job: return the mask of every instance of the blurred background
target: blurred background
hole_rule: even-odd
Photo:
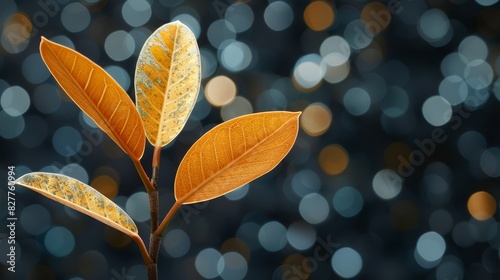
[[[136,59],[144,42],[157,27],[176,19],[189,26],[198,39],[202,60],[202,88],[193,113],[180,136],[162,151],[160,183],[160,204],[162,217],[174,202],[172,187],[177,166],[189,147],[205,132],[220,122],[248,113],[275,110],[302,111],[299,136],[293,150],[274,171],[226,196],[209,202],[183,206],[165,232],[159,259],[159,279],[491,279],[498,279],[500,271],[500,227],[498,210],[500,165],[500,134],[496,128],[500,112],[500,5],[498,0],[466,0],[312,1],[288,0],[277,1],[99,0],[2,0],[0,7],[0,123],[2,186],[7,186],[7,166],[15,166],[16,177],[31,171],[61,172],[90,184],[124,208],[137,223],[142,238],[149,240],[148,202],[145,191],[130,159],[81,112],[60,89],[41,60],[38,49],[41,35],[77,50],[107,70],[134,99],[133,81]],[[16,187],[16,273],[7,272],[7,228],[2,226],[0,238],[2,279],[147,279],[137,245],[124,235],[88,217],[23,188]],[[7,221],[7,188],[0,188],[0,220]],[[147,144],[143,165],[150,171],[152,148]]]

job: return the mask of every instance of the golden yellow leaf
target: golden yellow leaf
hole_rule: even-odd
[[[138,113],[132,101],[128,95],[112,77],[102,68],[78,52],[42,37],[40,52],[43,60],[55,79],[73,101],[125,152],[133,159],[139,160],[142,156],[145,148],[144,128]]]
[[[298,119],[301,112],[266,112],[242,116],[220,124],[201,137],[189,150],[181,162],[176,175],[174,190],[176,200],[186,204],[209,200],[225,194],[263,175],[273,169],[287,154],[295,143],[298,131]]]
[[[73,178],[60,174],[40,172],[33,172],[24,175],[18,178],[15,183],[35,191],[51,199],[85,214],[132,237],[138,238],[138,231],[136,225],[126,212],[109,199],[93,188]]]
[[[148,39],[143,46],[138,59],[135,76],[136,104],[144,125],[148,141],[155,147],[161,147],[166,145],[178,135],[184,126],[194,106],[199,92],[201,72],[200,54],[194,34],[184,25],[177,21],[159,27]]]

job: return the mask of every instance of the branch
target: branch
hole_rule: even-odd
[[[146,188],[147,192],[149,193],[156,190],[146,173],[141,163],[138,159],[132,159],[132,160],[141,179],[143,183]]]
[[[139,247],[144,260],[144,264],[145,262],[146,266],[152,264],[153,262],[150,257],[147,249],[143,241],[138,234],[133,236],[132,236],[132,237]]]
[[[182,204],[182,201],[176,201],[167,214],[157,229],[153,234],[156,236],[161,236],[163,232],[170,222]]]

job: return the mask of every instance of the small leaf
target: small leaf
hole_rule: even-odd
[[[273,169],[287,154],[295,142],[298,131],[298,119],[300,112],[266,112],[246,115],[220,124],[201,137],[189,150],[181,162],[176,175],[174,189],[176,200],[185,204],[209,200],[223,195],[263,175]]]
[[[42,37],[40,52],[43,60],[55,79],[73,101],[126,153],[133,159],[139,160],[142,156],[145,148],[144,128],[138,113],[132,101],[128,95],[112,77],[102,68],[78,52]]]
[[[138,231],[136,226],[132,219],[127,214],[127,213],[109,199],[93,188],[77,180],[67,176],[53,173],[37,172],[33,172],[24,175],[18,178],[15,183],[35,191],[51,199],[85,214],[132,237],[138,237]]]
[[[187,121],[196,101],[200,85],[201,69],[200,56],[195,36],[188,27],[177,21],[159,27],[146,41],[139,55],[135,75],[136,105],[144,125],[148,141],[155,147],[163,147],[173,140],[180,132]]]

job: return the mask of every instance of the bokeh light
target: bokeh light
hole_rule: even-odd
[[[286,237],[287,232],[285,227],[280,223],[276,221],[272,221],[264,224],[260,229],[258,233],[258,238],[260,243],[262,247],[268,251],[273,252],[279,251],[286,245],[287,241],[287,235]]]
[[[309,28],[315,31],[321,31],[329,28],[333,24],[334,18],[334,12],[332,6],[328,2],[324,1],[313,1],[305,8],[304,15],[304,20]]]
[[[379,2],[373,2],[366,4],[363,8],[361,12],[360,17],[365,24],[366,29],[368,29],[372,34],[376,35],[384,30],[388,27],[391,22],[392,18],[391,14],[388,9],[383,3]]]
[[[249,184],[246,184],[226,194],[225,197],[230,200],[233,201],[239,200],[245,197],[247,194],[249,190]]]
[[[450,22],[446,14],[439,9],[430,9],[425,12],[421,17],[419,21],[418,27],[418,31],[421,37],[425,40],[430,44],[436,47],[440,47],[448,43],[451,39],[453,31],[452,31]]]
[[[349,44],[352,49],[359,50],[363,49],[367,47],[372,43],[374,35],[368,28],[365,24],[361,19],[352,21],[348,24],[344,30],[344,38]]]
[[[64,227],[59,226],[51,228],[45,235],[44,244],[45,246],[50,253],[56,257],[63,257],[69,254],[73,251],[75,244],[75,240],[73,234],[67,229]]]
[[[463,39],[460,43],[458,47],[458,53],[465,64],[467,64],[475,60],[480,60],[484,61],[488,55],[488,48],[486,44],[482,39],[477,36],[469,36]]]
[[[106,72],[112,76],[125,91],[128,91],[130,87],[131,83],[131,79],[127,71],[123,68],[119,66],[114,65],[110,65],[112,66],[105,67]]]
[[[229,104],[235,98],[237,91],[236,85],[229,77],[225,76],[216,76],[211,79],[205,86],[205,96],[207,100],[210,104],[214,106],[219,107]]]
[[[70,32],[75,33],[80,32],[84,30],[89,26],[91,18],[90,14],[88,10],[85,6],[80,3],[70,3],[64,7],[61,13],[61,21],[65,28]]]
[[[221,65],[230,71],[234,72],[238,72],[243,70],[249,66],[252,60],[252,55],[250,47],[244,43],[232,40],[229,40],[224,42],[221,46],[222,53],[221,51],[220,57]]]
[[[275,31],[282,31],[288,28],[292,23],[294,16],[293,10],[286,2],[280,1],[275,1],[270,3],[267,7],[264,12],[264,20],[267,25],[271,29]]]
[[[224,19],[213,21],[208,28],[207,35],[208,39],[210,43],[214,48],[218,49],[224,41],[228,40],[232,40],[236,39],[236,31],[232,24]]]
[[[112,199],[117,196],[118,192],[118,185],[116,181],[111,176],[105,175],[101,175],[96,177],[91,181],[91,186],[102,194],[106,196],[107,198]]]
[[[254,21],[254,13],[251,7],[244,3],[235,3],[228,7],[224,15],[226,21],[230,22],[235,29],[235,31],[239,33],[248,30],[252,25]]]
[[[42,84],[36,87],[32,97],[33,101],[33,106],[41,113],[46,114],[50,114],[56,112],[61,104],[62,99],[60,94],[56,87],[50,84]]]
[[[253,112],[253,110],[251,102],[244,97],[240,96],[236,96],[230,103],[226,105],[221,108],[221,116],[224,121],[225,121],[244,115],[249,114]]]
[[[276,89],[271,88],[271,89],[266,90],[260,94],[256,101],[256,107],[257,111],[263,111],[284,110],[287,106],[287,100],[285,95],[280,91]]]
[[[500,177],[500,148],[496,147],[492,147],[483,151],[480,158],[480,165],[483,172],[490,177]]]
[[[401,192],[403,180],[397,173],[392,170],[388,169],[384,169],[376,173],[374,177],[372,182],[372,186],[374,191],[380,198],[385,199],[391,199],[397,196]]]
[[[333,269],[341,278],[348,279],[355,277],[359,274],[363,266],[363,261],[361,255],[355,250],[349,247],[344,247],[337,250],[333,255],[331,261],[331,265]]]
[[[60,155],[68,157],[72,156],[78,153],[80,149],[82,141],[82,136],[77,130],[72,127],[68,126],[64,126],[55,131],[52,137],[52,143],[54,148]]]
[[[84,184],[88,184],[89,182],[89,177],[87,172],[80,164],[76,163],[71,163],[66,165],[61,168],[60,173],[65,175],[76,179],[84,183]]]
[[[209,77],[214,74],[215,71],[217,67],[217,59],[216,57],[211,50],[203,48],[200,48],[201,63],[202,73],[202,78],[206,78]]]
[[[480,221],[484,221],[491,218],[495,214],[497,206],[496,201],[492,195],[484,191],[480,191],[471,195],[468,200],[467,204],[467,208],[471,216]]]
[[[172,17],[172,22],[177,20],[186,25],[193,33],[196,38],[200,37],[201,29],[198,19],[193,16],[193,15],[187,13],[183,13],[178,15],[176,15],[173,19]]]
[[[497,3],[499,1],[497,0],[476,0],[477,3],[483,6],[491,6]]]
[[[303,112],[300,119],[300,123],[302,128],[308,134],[312,136],[317,136],[321,135],[327,131],[331,124],[332,120],[332,115],[328,107],[321,103],[315,103],[309,105]]]
[[[438,280],[455,279],[463,279],[464,274],[464,270],[462,261],[457,258],[453,256],[447,257],[445,256],[439,266],[437,267],[436,272],[436,277]]]
[[[451,75],[444,78],[440,84],[439,89],[439,94],[448,101],[451,105],[457,105],[465,101],[467,97],[468,93],[468,89],[467,84],[460,76],[455,75]]]
[[[309,91],[316,87],[321,81],[323,77],[327,67],[322,64],[322,59],[319,55],[315,54],[309,54],[299,59],[295,66],[293,73],[293,79],[298,87],[299,90],[305,91]]]
[[[336,62],[336,64],[330,66],[338,66],[347,62],[351,54],[351,50],[346,40],[340,36],[336,35],[326,38],[321,44],[320,49],[320,53],[323,58],[325,58],[330,55],[334,55],[335,60],[327,60],[332,62]]]
[[[219,260],[217,267],[219,273],[221,278],[225,280],[233,279],[238,280],[244,279],[247,273],[248,269],[247,262],[243,256],[236,252],[228,252],[223,255]]]
[[[2,94],[0,99],[0,103],[3,110],[12,117],[16,117],[22,115],[27,111],[30,106],[31,101],[29,96],[25,89],[19,86],[13,86],[6,89]]]
[[[333,198],[333,206],[336,211],[342,216],[348,218],[355,216],[360,212],[363,206],[363,197],[359,191],[352,187],[348,186],[349,187],[344,187],[338,190],[335,194]]]
[[[49,78],[50,74],[48,70],[44,64],[41,58],[40,54],[36,53],[37,54],[32,54],[25,59],[22,64],[22,69],[24,77],[32,84],[39,84],[45,81]]]
[[[220,275],[220,271],[218,269],[219,260],[220,260],[222,256],[219,251],[212,248],[208,248],[199,252],[196,257],[195,264],[197,272],[206,279],[210,279],[218,277]]]
[[[446,245],[445,241],[443,237],[437,233],[432,231],[424,233],[420,236],[417,242],[415,252],[415,256],[418,263],[425,268],[429,268],[435,266],[437,261],[439,261],[443,256],[446,250]]]
[[[440,96],[432,96],[425,101],[422,107],[422,113],[424,117],[428,123],[434,126],[441,126],[447,123],[451,119],[452,115],[452,108],[450,104],[447,100]]]
[[[126,203],[126,211],[130,216],[133,219],[138,222],[144,222],[150,219],[149,212],[149,204],[148,195],[144,192],[138,192],[131,195],[128,199]]]
[[[189,251],[191,243],[189,237],[183,230],[179,229],[175,229],[166,233],[163,242],[162,240],[162,245],[166,252],[172,257],[178,258],[183,256]]]
[[[329,205],[327,201],[321,194],[317,193],[312,193],[303,197],[299,205],[299,210],[302,217],[306,221],[311,224],[317,224],[321,223],[326,220],[329,214]]]
[[[295,173],[292,179],[292,188],[295,194],[299,196],[299,197],[303,197],[308,194],[319,191],[321,187],[321,179],[315,171],[308,169],[304,169],[296,173]]]
[[[151,17],[152,13],[151,7],[149,2],[145,0],[127,0],[123,5],[121,11],[122,15],[124,19],[130,26],[135,27],[141,26],[147,23]]]
[[[127,59],[134,53],[135,47],[135,42],[132,36],[127,32],[122,30],[118,30],[111,33],[106,39],[104,47],[107,55],[112,59],[116,61],[122,61]]]
[[[306,250],[312,246],[316,241],[316,230],[310,225],[302,221],[296,221],[289,226],[287,230],[287,239],[291,246],[298,250]]]
[[[359,116],[365,114],[369,110],[371,103],[371,99],[369,94],[365,90],[361,88],[356,87],[348,90],[345,94],[343,100],[344,105],[347,111],[351,114],[355,116]]]
[[[341,146],[337,144],[332,144],[322,149],[319,155],[318,161],[322,170],[326,173],[330,175],[336,175],[341,173],[347,168],[349,161],[349,156],[346,150]]]
[[[22,211],[19,219],[22,226],[25,231],[33,235],[41,234],[42,233],[49,229],[52,218],[48,210],[43,206],[38,204],[34,204],[28,206]]]
[[[15,54],[24,51],[28,45],[30,36],[33,30],[33,26],[32,22],[27,14],[21,12],[17,12],[12,14],[6,18],[3,25],[2,34],[0,38],[0,42],[3,49],[9,53]],[[8,13],[12,11],[7,10],[3,10]],[[5,7],[12,7],[12,5],[9,5]]]

